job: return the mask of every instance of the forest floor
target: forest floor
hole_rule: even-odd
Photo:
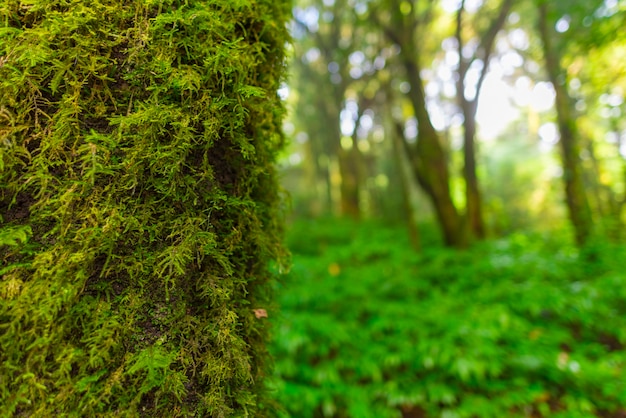
[[[622,417],[626,416],[626,381],[623,377],[626,357],[626,247],[603,242],[581,252],[557,234],[513,234],[505,238],[489,240],[462,251],[446,249],[434,240],[424,240],[424,249],[418,253],[411,249],[404,230],[377,223],[356,224],[338,220],[299,221],[292,225],[288,243],[293,254],[293,267],[277,288],[280,315],[274,320],[274,339],[271,349],[276,361],[276,377],[272,384],[278,402],[284,406],[283,416],[376,418],[393,417]]]

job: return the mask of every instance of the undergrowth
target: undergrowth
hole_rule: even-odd
[[[346,221],[301,221],[292,226],[290,242],[294,266],[278,290],[283,315],[277,322],[272,352],[276,359],[275,395],[285,407],[284,416],[373,418],[392,417],[497,417],[620,417],[626,415],[626,381],[623,377],[626,364],[626,248],[608,244],[597,244],[591,258],[559,240],[547,236],[518,234],[480,244],[467,251],[455,251],[428,244],[420,255],[412,251],[404,231],[372,223],[359,226]]]

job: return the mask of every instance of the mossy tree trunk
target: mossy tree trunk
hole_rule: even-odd
[[[273,161],[283,142],[280,130],[283,108],[276,93],[284,71],[285,22],[290,12],[287,2],[268,0],[205,1],[99,0],[87,3],[56,0],[5,1],[0,6],[0,353],[0,407],[6,416],[135,416],[158,417],[197,416],[263,416],[268,402],[263,388],[267,367],[265,311],[269,303],[270,263],[283,257],[280,241],[280,202]]]

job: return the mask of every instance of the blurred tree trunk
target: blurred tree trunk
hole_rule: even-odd
[[[333,186],[331,181],[330,158],[333,151],[333,139],[335,135],[329,130],[333,127],[333,123],[328,121],[328,115],[326,111],[329,106],[336,110],[337,106],[329,101],[327,94],[316,94],[312,100],[301,105],[296,108],[296,117],[300,119],[303,126],[306,130],[308,138],[306,148],[309,154],[310,162],[310,173],[314,175],[313,179],[306,182],[305,185],[314,185],[314,189],[305,193],[314,201],[311,203],[312,213],[333,213]],[[326,88],[326,74],[320,74],[300,59],[295,59],[293,68],[300,73],[297,80],[301,83],[298,87],[301,94],[308,98],[307,92],[311,85],[315,85],[318,92],[320,88]]]
[[[303,121],[309,132],[316,132],[316,136],[313,140],[324,144],[321,151],[327,156],[329,162],[326,167],[318,167],[326,184],[327,192],[325,197],[328,202],[330,213],[357,219],[361,217],[360,198],[361,180],[359,174],[358,164],[353,151],[343,149],[341,143],[342,136],[340,115],[351,78],[348,73],[348,48],[341,46],[342,36],[341,29],[347,24],[343,20],[350,17],[350,8],[345,0],[337,0],[326,10],[334,17],[325,24],[311,31],[306,23],[296,19],[296,24],[309,35],[315,48],[319,49],[321,63],[305,63],[299,60],[299,64],[306,79],[300,94],[308,93],[307,98],[314,99],[316,104],[314,113],[315,117],[309,118]],[[329,69],[330,65],[338,66],[333,74]],[[324,8],[318,3],[319,10]],[[339,76],[338,80],[332,76]]]
[[[341,177],[341,202],[340,207],[342,215],[350,217],[354,219],[360,219],[361,215],[360,201],[361,189],[360,191],[361,179],[359,167],[359,151],[356,145],[356,141],[353,141],[352,147],[346,150],[340,147],[338,151],[339,168]]]
[[[596,181],[601,192],[605,192],[600,196],[605,196],[606,202],[604,206],[606,206],[605,215],[603,212],[603,218],[607,231],[608,236],[613,240],[618,241],[623,237],[624,222],[622,218],[623,214],[623,209],[626,203],[626,189],[621,196],[611,186],[601,183],[600,166],[600,162],[596,156],[594,150],[593,144],[590,140],[588,145],[591,159],[594,164],[594,168],[598,174],[596,176]],[[616,144],[616,153],[621,156],[622,143],[625,140],[621,138],[619,130],[616,129],[618,140]],[[626,160],[623,156],[621,157],[622,165],[623,180],[626,182]]]
[[[512,6],[513,0],[504,0],[497,14],[479,40],[479,46],[473,57],[466,59],[463,53],[464,44],[463,35],[463,14],[466,0],[462,0],[456,18],[456,35],[459,60],[457,86],[457,98],[464,117],[464,139],[463,146],[464,162],[463,175],[466,186],[466,209],[467,225],[475,238],[483,239],[486,234],[482,210],[482,199],[476,172],[476,116],[480,92],[488,70],[496,36],[503,26]],[[466,76],[471,65],[476,59],[480,59],[483,64],[475,89],[474,98],[466,97]]]
[[[588,240],[592,231],[592,219],[588,199],[584,188],[582,168],[580,161],[580,141],[571,103],[566,87],[565,75],[560,65],[561,59],[559,52],[553,42],[555,35],[551,21],[548,16],[549,12],[547,3],[543,1],[539,4],[539,18],[538,23],[540,36],[542,41],[545,63],[548,76],[555,90],[555,101],[560,140],[566,201],[570,219],[575,231],[575,238],[578,245],[583,246]]]
[[[449,171],[447,157],[439,135],[432,124],[426,105],[426,99],[419,60],[420,48],[416,41],[418,22],[413,2],[400,4],[398,0],[394,0],[392,4],[391,21],[389,25],[378,21],[390,40],[401,47],[400,55],[401,63],[405,70],[410,89],[407,95],[412,106],[418,123],[418,137],[415,145],[403,142],[413,172],[417,181],[429,197],[433,205],[445,244],[454,247],[462,247],[466,245],[466,236],[462,227],[462,220],[455,206],[451,196],[449,182]],[[432,9],[430,5],[424,17],[427,22]]]
[[[466,209],[467,225],[470,229],[473,236],[478,239],[483,239],[486,233],[482,211],[482,198],[476,171],[476,147],[475,143],[476,127],[476,115],[477,101],[473,100],[469,101],[464,99],[460,101],[464,119],[464,131],[463,154],[464,158],[463,175],[466,186]]]
[[[585,183],[591,191],[595,205],[596,212],[599,216],[603,229],[609,238],[616,241],[620,239],[621,231],[624,225],[621,219],[621,214],[622,202],[616,191],[609,185],[604,183],[602,179],[604,171],[601,162],[596,155],[594,141],[589,137],[585,142],[585,147],[588,153],[591,164],[592,171],[585,176]]]
[[[346,149],[342,146],[342,138],[340,114],[340,109],[328,106],[325,106],[325,123],[331,145],[332,154],[336,156],[340,178],[339,185],[339,214],[354,219],[360,219],[361,215],[360,200],[360,191],[361,181],[359,173],[359,161],[358,149],[354,140],[350,139],[353,144],[350,148]],[[335,95],[343,97],[344,91],[337,87],[335,90]],[[341,100],[337,96],[335,103],[340,104]]]
[[[624,227],[624,221],[623,217],[624,211],[624,207],[626,207],[626,187],[622,192],[621,196],[614,192],[612,194],[613,198],[611,202],[611,206],[614,219],[614,227],[611,233],[613,238],[617,240],[623,239],[624,235],[623,231]],[[622,179],[625,184],[626,182],[626,157],[622,153],[626,139],[625,137],[619,134],[617,127],[615,127],[618,139],[616,146],[616,151],[619,156],[621,156],[622,166]]]
[[[462,220],[452,200],[449,183],[449,172],[447,158],[438,133],[433,126],[426,108],[426,101],[423,84],[417,59],[403,52],[402,56],[407,75],[411,88],[408,94],[416,115],[418,123],[418,135],[416,145],[412,146],[405,141],[405,147],[414,173],[418,182],[430,198],[433,204],[443,235],[445,244],[449,246],[462,247],[466,245],[466,237],[462,227]],[[405,50],[414,51],[413,47]]]
[[[583,177],[586,188],[590,193],[593,198],[590,202],[590,206],[596,206],[590,210],[599,214],[601,219],[613,217],[614,209],[612,203],[615,199],[612,190],[601,182],[602,171],[600,163],[596,157],[594,143],[591,138],[587,138],[584,142],[584,147],[588,154],[591,165],[591,170],[586,173],[583,171]]]
[[[350,198],[346,194],[350,188],[344,189],[342,184],[344,172],[347,172],[345,158],[341,154],[341,144],[340,113],[346,86],[344,82],[334,84],[331,80],[327,71],[322,72],[298,60],[298,66],[303,76],[303,84],[300,90],[301,94],[310,94],[307,98],[312,99],[313,107],[307,102],[304,107],[309,111],[302,116],[303,124],[310,136],[309,141],[319,179],[323,184],[323,193],[321,197],[324,202],[325,213],[347,215],[344,211],[344,199],[349,202]],[[329,35],[322,40],[323,34],[314,33],[321,50],[322,46],[329,49],[322,49],[322,56],[328,60],[334,49],[339,47],[335,44],[339,41]],[[340,175],[340,180],[334,172],[338,168]],[[326,46],[327,42],[332,46]],[[313,85],[313,91],[309,91]]]
[[[624,224],[623,216],[624,212],[624,208],[626,207],[626,190],[624,190],[621,199],[618,200],[617,205],[617,216],[619,221],[618,225],[621,226]],[[623,161],[623,180],[626,184],[626,157]],[[624,236],[620,228],[618,235],[620,238]]]
[[[417,251],[421,251],[421,243],[419,231],[415,217],[414,210],[411,203],[411,196],[408,179],[406,178],[404,166],[405,166],[402,144],[404,140],[404,132],[402,124],[399,121],[393,120],[394,130],[391,135],[392,137],[393,157],[395,162],[395,166],[400,184],[402,195],[403,212],[411,245]]]
[[[323,154],[317,150],[317,143],[309,136],[303,147],[305,154],[303,158],[305,180],[302,186],[306,189],[303,194],[307,197],[307,212],[313,217],[328,213],[330,209],[330,197],[329,190],[330,180],[327,169],[321,165],[320,161]]]
[[[460,248],[466,244],[465,235],[463,231],[461,218],[454,204],[450,190],[450,176],[448,168],[448,160],[441,142],[439,135],[431,123],[426,106],[426,98],[424,92],[424,88],[416,58],[403,55],[404,63],[411,88],[409,96],[415,112],[419,128],[417,136],[417,143],[413,147],[405,141],[405,145],[413,171],[418,182],[432,201],[446,245]]]

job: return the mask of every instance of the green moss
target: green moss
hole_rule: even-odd
[[[265,322],[255,317],[253,309],[270,307],[270,262],[282,262],[280,199],[273,162],[284,141],[279,130],[284,109],[276,93],[284,73],[284,50],[289,4],[272,0],[156,1],[4,0],[0,6],[0,289],[0,405],[7,416],[135,416],[158,417],[195,416],[260,416],[266,399],[262,380],[268,372]]]

